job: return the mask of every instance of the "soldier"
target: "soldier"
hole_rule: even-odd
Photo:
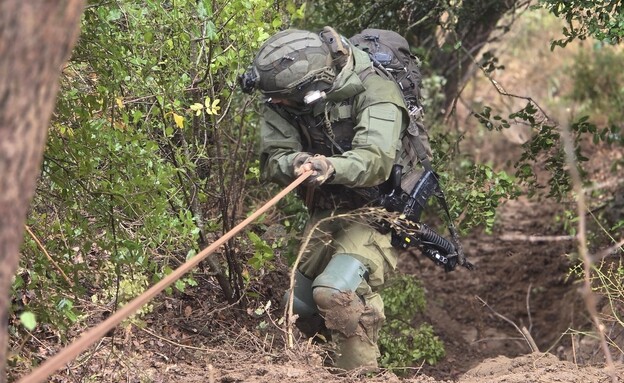
[[[258,88],[265,97],[260,134],[261,170],[263,179],[286,185],[308,169],[313,171],[300,192],[310,212],[307,230],[322,218],[351,211],[368,204],[375,195],[375,188],[387,180],[401,148],[400,135],[409,123],[409,117],[401,92],[396,83],[377,74],[367,53],[355,47],[330,27],[326,27],[319,33],[292,29],[279,32],[267,40],[260,49],[249,71],[240,77],[241,87],[248,93]],[[297,326],[310,337],[326,326],[337,346],[334,366],[347,370],[359,368],[370,371],[376,369],[379,353],[377,342],[380,329],[385,319],[382,299],[378,292],[397,263],[397,250],[391,246],[389,234],[383,234],[369,225],[352,220],[334,219],[323,223],[314,234],[297,272],[294,302],[295,313],[299,315]]]

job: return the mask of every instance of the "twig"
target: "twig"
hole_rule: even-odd
[[[586,307],[599,334],[601,345],[606,361],[607,371],[612,379],[613,383],[617,383],[616,369],[606,340],[605,327],[600,319],[598,314],[596,297],[591,285],[592,260],[588,252],[586,234],[586,213],[587,207],[585,199],[585,194],[582,185],[580,174],[577,167],[574,148],[569,129],[562,126],[562,137],[568,171],[572,181],[574,192],[576,196],[578,220],[577,236],[579,253],[583,262],[584,270],[584,287],[582,293]]]
[[[594,261],[601,260],[605,258],[611,254],[613,252],[619,249],[619,250],[623,250],[622,248],[624,245],[624,238],[617,243],[612,246],[602,250],[598,253],[593,256],[594,260]]]
[[[535,243],[538,242],[556,242],[569,241],[576,240],[576,236],[567,235],[551,236],[527,235],[510,233],[508,234],[504,234],[499,237],[500,240],[507,241],[518,241]]]
[[[188,349],[201,351],[214,352],[226,353],[225,351],[216,349],[204,348],[192,346],[185,345],[175,342],[174,341],[156,334],[153,332],[144,328],[139,327],[137,326],[139,329],[154,337],[159,339],[172,345],[178,347]]]
[[[73,288],[74,284],[68,277],[60,267],[54,260],[47,251],[43,245],[40,241],[31,230],[28,225],[24,225],[26,230],[31,237],[36,243],[40,249],[45,255],[49,261],[57,270],[61,275],[68,285]]]
[[[571,336],[572,346],[573,356],[574,364],[578,367],[576,352],[575,338],[574,334],[570,334]]]
[[[75,360],[76,364],[72,365],[72,369],[77,369],[89,362],[95,355],[98,350],[102,345],[104,341],[103,339],[100,339],[93,349],[93,351],[87,354],[83,359],[79,360],[78,359],[78,358]],[[70,371],[72,370],[67,370]]]
[[[615,245],[603,250],[598,253],[593,255],[592,262],[596,262],[605,258],[613,252],[619,249],[619,250],[624,252],[624,248],[621,247],[624,245],[624,239],[621,239],[619,242],[610,234],[608,229],[604,227],[604,226],[598,219],[595,215],[595,209],[593,210],[588,209],[588,213],[590,214],[594,221],[607,236],[611,241],[615,243]]]
[[[214,372],[214,368],[212,364],[210,364],[208,365],[209,379],[209,383],[214,383],[215,381]]]
[[[529,331],[529,334],[532,329],[532,320],[530,308],[530,294],[532,285],[531,282],[527,288],[526,301],[526,306],[529,323],[529,324],[528,333]]]
[[[207,313],[203,314],[203,317],[214,316],[219,313],[226,310],[231,309],[231,308],[236,306],[242,301],[243,297],[241,295],[238,300],[232,303],[225,305],[226,306],[216,308],[211,311]]]
[[[473,344],[476,344],[484,342],[493,341],[498,341],[521,340],[525,340],[524,336],[520,337],[492,337],[476,339],[477,340],[472,341]]]
[[[614,186],[618,186],[622,184],[624,184],[624,179],[610,179],[602,182],[598,182],[590,186],[584,188],[584,189],[586,193],[590,193],[594,191],[603,189]]]
[[[286,344],[288,348],[293,348],[294,344],[293,326],[297,318],[294,315],[293,309],[294,295],[295,277],[297,269],[303,255],[307,249],[307,247],[313,235],[321,223],[325,222],[329,219],[333,219],[339,217],[340,216],[331,216],[320,220],[314,224],[308,232],[304,240],[300,245],[300,249],[294,262],[290,273],[289,298],[286,307],[286,319],[285,323],[286,327],[287,340]]]
[[[526,327],[522,326],[521,331],[525,339],[528,341],[533,352],[539,352],[539,349],[529,331]]]
[[[482,302],[482,304],[492,311],[493,314],[507,322],[513,326],[523,337],[529,346],[532,352],[540,352],[534,340],[526,328],[521,329],[512,321],[506,317],[492,309],[483,299],[478,296],[475,297]]]

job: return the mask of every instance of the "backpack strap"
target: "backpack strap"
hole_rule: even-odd
[[[415,106],[409,107],[409,123],[403,138],[403,145],[407,150],[409,158],[414,166],[418,162],[420,162],[426,170],[433,171],[430,161],[431,153],[425,146],[420,138],[419,129],[420,131],[419,121],[422,117],[422,108]]]

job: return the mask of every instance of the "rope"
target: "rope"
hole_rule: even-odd
[[[180,278],[240,231],[284,197],[311,175],[312,170],[304,173],[259,209],[196,256],[186,262],[163,279],[117,311],[100,324],[84,333],[79,338],[43,363],[28,375],[19,380],[18,383],[38,383],[43,382],[53,373],[75,358],[107,333],[174,282]]]

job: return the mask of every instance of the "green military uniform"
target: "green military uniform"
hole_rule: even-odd
[[[293,161],[300,152],[325,155],[335,170],[334,176],[315,190],[309,204],[312,213],[307,231],[319,220],[332,214],[347,212],[370,202],[365,191],[384,182],[388,177],[401,148],[400,135],[408,123],[409,118],[399,89],[394,82],[374,74],[368,54],[351,46],[350,53],[324,100],[308,107],[299,108],[270,104],[265,104],[261,126],[261,171],[264,179],[286,185],[294,180]],[[384,283],[386,276],[396,267],[397,251],[390,244],[388,235],[384,235],[368,225],[351,220],[337,219],[323,223],[315,233],[298,271],[310,279],[317,278],[336,254],[348,254],[363,263],[369,274],[358,286],[355,293],[360,298],[349,304],[350,315],[356,315],[357,327],[341,327],[339,318],[334,318],[335,310],[321,310],[327,327],[332,330],[332,338],[338,345],[337,367],[348,369],[359,367],[376,367],[379,353],[376,344],[379,331],[384,320],[383,303],[377,291]],[[302,195],[310,196],[311,190],[301,190]]]

